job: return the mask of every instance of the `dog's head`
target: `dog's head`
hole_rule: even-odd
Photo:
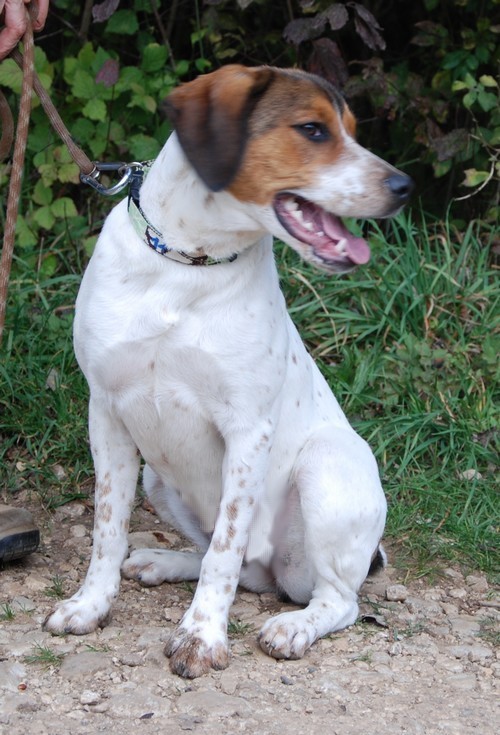
[[[255,211],[267,230],[293,247],[304,259],[329,272],[346,271],[369,260],[370,250],[365,241],[352,235],[341,222],[342,217],[389,217],[398,212],[408,199],[412,188],[411,179],[355,142],[356,121],[345,101],[333,86],[321,78],[298,70],[229,65],[175,89],[167,99],[166,108],[186,157],[205,185],[212,191],[228,190],[239,201],[255,205]]]

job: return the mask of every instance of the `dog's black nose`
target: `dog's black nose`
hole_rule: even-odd
[[[413,181],[410,177],[403,174],[394,174],[385,181],[391,192],[402,202],[406,201],[409,197],[414,187]]]

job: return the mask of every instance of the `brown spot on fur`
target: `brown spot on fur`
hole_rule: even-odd
[[[213,549],[216,553],[221,553],[229,550],[230,546],[230,543],[228,539],[224,542],[223,542],[218,539],[214,540],[212,540],[212,544],[211,545]]]
[[[238,515],[238,504],[234,501],[228,505],[227,508],[227,516],[230,521],[235,521]]]
[[[98,481],[96,484],[96,494],[100,499],[110,494],[112,490],[110,473],[106,472],[102,481]]]
[[[111,519],[112,515],[112,511],[113,509],[111,504],[106,502],[100,502],[98,505],[96,515],[98,520],[105,523],[109,523]]]

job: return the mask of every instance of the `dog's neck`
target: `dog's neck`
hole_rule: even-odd
[[[214,258],[225,258],[241,252],[263,237],[265,230],[252,215],[252,206],[240,202],[227,192],[212,193],[202,182],[187,160],[174,133],[170,137],[152,166],[150,171],[141,188],[140,197],[141,208],[149,221],[162,235],[165,243],[171,248],[196,256],[208,255]]]

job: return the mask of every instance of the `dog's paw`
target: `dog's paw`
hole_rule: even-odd
[[[168,575],[163,558],[162,553],[151,549],[140,549],[132,552],[130,556],[123,564],[121,570],[122,574],[125,578],[132,579],[144,586],[157,586],[168,579]]]
[[[317,636],[314,626],[305,619],[301,611],[280,614],[270,619],[263,627],[258,637],[258,641],[263,651],[276,659],[300,659],[315,640]]]
[[[173,633],[164,650],[166,656],[170,658],[170,667],[173,673],[186,678],[196,678],[207,673],[212,669],[217,670],[225,669],[229,662],[229,650],[227,641],[219,640],[209,645],[198,635],[193,634],[182,627]]]
[[[195,552],[179,552],[163,549],[138,549],[133,551],[123,564],[121,570],[124,577],[135,580],[144,586],[156,586],[166,581],[173,582],[198,579],[202,560],[204,554]]]
[[[108,624],[110,620],[110,613],[109,606],[99,606],[93,602],[89,602],[82,598],[78,599],[72,598],[62,603],[47,615],[42,625],[42,629],[56,635],[68,634],[83,635],[89,633]]]

